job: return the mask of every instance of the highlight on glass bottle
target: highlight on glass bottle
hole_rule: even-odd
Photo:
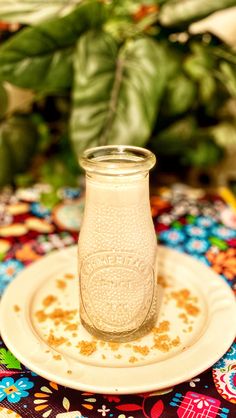
[[[149,171],[155,164],[156,160],[154,154],[145,149],[131,146],[105,146],[86,150],[80,159],[80,163],[86,172],[86,195],[84,216],[79,238],[78,251],[80,294],[80,315],[82,323],[89,332],[102,339],[121,342],[135,339],[149,332],[155,324],[157,315],[156,273],[157,265],[157,241],[150,210],[149,191]]]

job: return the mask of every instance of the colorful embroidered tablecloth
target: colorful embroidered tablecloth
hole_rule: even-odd
[[[159,393],[117,396],[106,394],[84,393],[60,386],[44,379],[27,369],[14,357],[0,339],[0,417],[18,417],[67,418],[89,417],[130,418],[140,417],[151,418],[165,417],[198,418],[236,418],[236,341],[225,355],[210,369],[189,381]],[[236,287],[236,222],[235,215],[220,196],[216,194],[206,194],[201,190],[195,190],[181,185],[166,189],[160,189],[151,197],[152,213],[157,233],[161,243],[191,255],[211,267],[228,282],[235,293]],[[40,194],[49,188],[45,185],[36,185],[32,188],[13,190],[7,189],[0,193],[0,288],[1,295],[5,288],[24,267],[55,249],[59,249],[76,244],[83,210],[83,200],[78,189],[63,188],[59,193],[61,201],[51,212],[39,203]],[[224,329],[221,336],[224,338]]]

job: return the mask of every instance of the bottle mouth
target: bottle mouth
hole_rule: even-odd
[[[156,157],[152,152],[144,148],[132,146],[118,145],[104,146],[86,149],[79,159],[80,166],[86,170],[86,171],[104,175],[117,175],[115,176],[124,175],[135,174],[149,171],[156,163]]]

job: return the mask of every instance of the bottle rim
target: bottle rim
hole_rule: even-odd
[[[106,146],[102,146],[86,149],[80,157],[79,162],[82,168],[87,172],[105,175],[130,175],[149,171],[156,163],[156,157],[152,152],[145,148],[126,145],[108,145]]]

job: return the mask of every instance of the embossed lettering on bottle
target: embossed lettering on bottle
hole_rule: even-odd
[[[81,164],[87,170],[86,187],[86,200],[84,217],[79,239],[79,250],[80,314],[83,325],[92,333],[104,339],[125,341],[139,336],[146,332],[154,325],[157,313],[156,300],[156,264],[157,248],[156,237],[150,212],[148,171],[154,165],[155,157],[149,151],[133,147],[104,147],[86,151],[88,152]],[[95,166],[89,167],[90,160],[95,161]]]
[[[140,256],[130,253],[113,253],[96,253],[86,258],[82,264],[80,276],[82,298],[85,311],[95,326],[104,331],[118,333],[134,329],[141,326],[151,307],[154,289],[153,271],[152,267]]]

